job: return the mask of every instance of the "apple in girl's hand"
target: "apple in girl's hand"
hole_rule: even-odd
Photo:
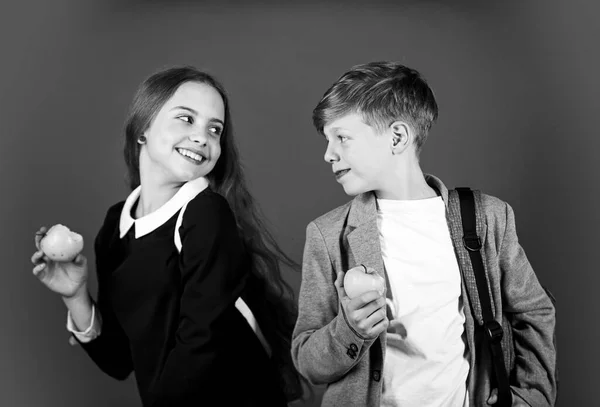
[[[43,238],[40,243],[40,247],[47,257],[54,261],[61,262],[67,262],[71,261],[82,251],[84,242],[82,236],[69,230],[69,228],[60,224],[58,224],[51,227]]]
[[[368,270],[363,264],[346,271],[344,278],[344,288],[348,297],[352,299],[357,297],[369,291],[378,291],[382,296],[385,291],[385,279],[373,270]]]

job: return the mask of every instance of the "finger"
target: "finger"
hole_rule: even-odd
[[[383,319],[381,319],[374,324],[368,331],[367,335],[372,338],[377,336],[387,329],[389,325],[389,321],[384,315]]]
[[[42,240],[45,235],[47,231],[48,230],[44,227],[42,227],[36,232],[35,237],[35,244],[38,250],[41,250],[40,245],[41,240]]]
[[[374,300],[360,308],[356,309],[350,309],[350,306],[348,307],[353,316],[357,320],[362,320],[366,319],[376,312],[381,309],[385,310],[386,303],[385,298],[379,297]]]
[[[386,297],[385,301],[386,305],[386,309],[388,318],[392,320],[396,318],[396,314],[397,312],[396,307],[392,300]]]
[[[46,264],[44,263],[40,263],[33,268],[33,274],[40,279],[44,277],[45,273],[44,272],[46,269]]]
[[[353,318],[356,314],[350,314],[353,316],[350,318],[355,324],[355,325],[365,332],[369,332],[373,327],[379,323],[384,319],[386,319],[386,315],[385,308],[379,308],[374,312],[367,316],[363,317]]]
[[[77,255],[73,261],[74,264],[81,267],[86,265],[87,263],[87,258],[83,255],[81,253]]]
[[[493,389],[492,389],[490,397],[488,398],[487,403],[488,405],[492,405],[496,403],[497,401],[497,389],[495,388]]]
[[[42,261],[44,254],[42,251],[38,250],[33,254],[31,258],[31,262],[36,265],[40,263]]]
[[[349,308],[356,310],[364,307],[368,304],[380,298],[384,298],[377,291],[371,290],[351,300]]]
[[[380,323],[382,320],[387,319],[386,313],[386,309],[384,308],[380,308],[368,316],[365,320],[366,327],[373,327]]]

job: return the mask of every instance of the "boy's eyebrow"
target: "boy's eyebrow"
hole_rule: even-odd
[[[337,126],[336,127],[332,127],[327,130],[330,132],[343,131],[347,131],[347,129],[343,127]]]
[[[340,131],[345,132],[348,130],[342,127],[336,126],[337,127],[332,127],[327,129],[327,133],[326,133],[324,127],[323,130],[321,132],[322,136],[327,140],[329,139],[329,136],[327,134],[328,133],[332,135],[333,136],[338,132]]]
[[[179,109],[188,111],[197,116],[200,113],[194,109],[184,106],[176,106],[171,109],[172,110],[174,110]],[[224,126],[224,122],[220,119],[216,118],[212,118],[208,120],[212,122],[216,122]]]

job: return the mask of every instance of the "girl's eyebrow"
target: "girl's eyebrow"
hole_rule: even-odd
[[[175,110],[179,109],[188,111],[193,114],[197,116],[200,114],[194,109],[184,106],[176,106],[171,109],[171,110]],[[212,122],[216,122],[224,126],[224,122],[220,119],[216,118],[212,118],[208,120]]]
[[[221,124],[223,126],[224,126],[224,122],[220,119],[216,118],[211,118],[210,120],[211,122],[215,122]]]
[[[171,110],[175,110],[180,109],[188,111],[194,114],[194,115],[198,115],[198,112],[195,110],[191,108],[184,106],[176,106],[171,109]]]

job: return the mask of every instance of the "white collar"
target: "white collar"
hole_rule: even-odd
[[[183,185],[172,198],[155,211],[138,219],[131,218],[131,209],[140,196],[141,186],[138,186],[127,198],[121,213],[119,226],[120,230],[120,238],[123,238],[134,224],[136,225],[135,230],[135,237],[136,239],[150,233],[162,225],[174,215],[179,210],[201,192],[208,187],[208,180],[202,176],[196,179],[188,182]]]

